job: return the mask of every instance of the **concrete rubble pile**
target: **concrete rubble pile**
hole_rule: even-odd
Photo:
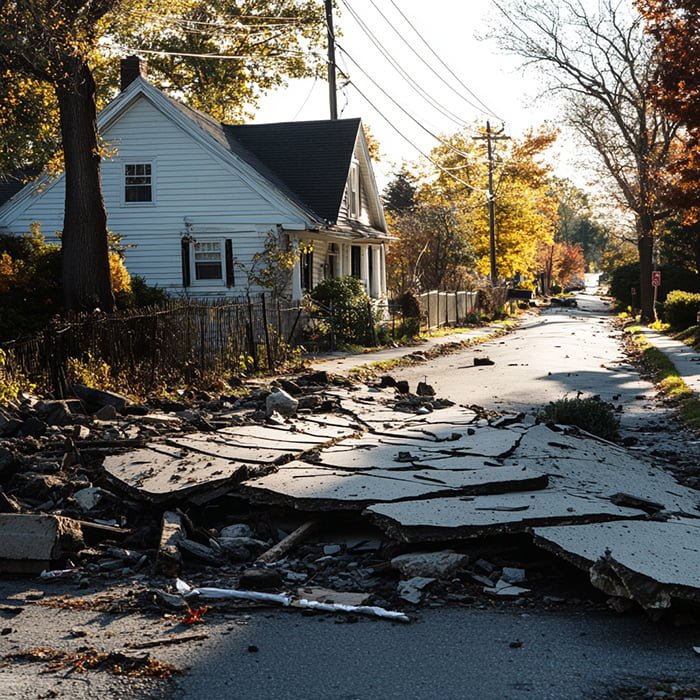
[[[372,387],[316,372],[228,396],[184,395],[179,400],[133,405],[119,395],[77,386],[74,400],[42,401],[30,396],[0,413],[0,573],[57,575],[57,570],[85,585],[122,578],[141,582],[162,606],[177,608],[185,604],[173,581],[184,576],[196,586],[257,591],[293,591],[295,597],[319,605],[392,606],[429,600],[469,605],[512,598],[523,604],[582,602],[566,581],[577,568],[618,611],[639,605],[657,617],[670,610],[700,610],[700,493],[680,484],[659,464],[621,447],[568,427],[540,424],[532,416],[488,414],[477,407],[463,408],[438,398],[425,381],[411,394],[408,386],[385,376]]]

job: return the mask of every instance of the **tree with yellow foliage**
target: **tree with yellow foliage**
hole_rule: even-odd
[[[463,280],[468,269],[486,277],[490,269],[488,200],[485,190],[488,173],[488,164],[483,143],[474,140],[474,130],[464,130],[446,138],[431,154],[433,161],[440,166],[439,170],[426,165],[415,191],[413,208],[407,212],[396,212],[391,217],[391,228],[398,241],[388,260],[394,260],[393,273],[399,268],[405,285],[409,278],[422,289],[449,280]],[[550,188],[551,168],[542,160],[557,134],[546,126],[517,139],[499,143],[494,166],[494,187],[496,206],[496,259],[499,278],[515,278],[532,283],[539,271],[538,250],[543,243],[552,243],[557,223],[557,201]]]

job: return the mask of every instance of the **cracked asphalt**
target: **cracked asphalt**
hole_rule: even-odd
[[[615,689],[624,685],[645,685],[661,679],[692,683],[700,677],[700,657],[692,651],[700,642],[700,628],[676,628],[652,623],[643,615],[583,610],[525,611],[513,604],[498,610],[451,607],[417,609],[415,622],[405,625],[367,619],[338,618],[271,609],[218,616],[197,627],[210,635],[206,640],[154,649],[154,656],[190,670],[167,683],[143,682],[129,683],[101,674],[43,674],[37,664],[0,664],[0,698],[208,698],[310,699],[391,698],[555,699],[615,697]],[[639,438],[635,449],[676,453],[682,466],[700,463],[698,442],[677,425],[670,409],[657,400],[653,385],[641,379],[624,354],[619,331],[615,330],[603,304],[593,297],[581,297],[579,309],[556,309],[528,319],[518,330],[482,345],[390,372],[414,385],[427,378],[439,395],[465,405],[477,404],[493,410],[535,412],[549,401],[566,396],[597,394],[621,407],[623,434]],[[26,605],[21,615],[2,620],[1,655],[34,644],[75,647],[88,644],[110,649],[122,648],[126,641],[173,633],[178,627],[176,617],[146,618],[134,613],[118,615]],[[28,589],[42,587],[36,582],[2,581],[0,591],[5,602],[25,597]],[[495,364],[475,368],[473,358],[488,356]],[[71,629],[84,629],[88,637],[75,639]],[[332,360],[315,365],[335,372]],[[64,590],[58,584],[47,592],[54,595]]]

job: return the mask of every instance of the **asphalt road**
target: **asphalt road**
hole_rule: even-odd
[[[217,617],[196,629],[209,633],[207,640],[153,650],[154,657],[190,668],[187,674],[164,686],[125,684],[101,675],[57,677],[37,674],[37,665],[3,667],[0,662],[0,698],[38,698],[55,689],[56,697],[109,700],[118,698],[257,699],[472,698],[476,700],[596,698],[619,687],[665,678],[700,682],[700,658],[691,647],[700,644],[700,629],[676,629],[651,623],[642,615],[585,612],[568,605],[558,612],[525,611],[514,604],[501,610],[454,608],[417,608],[415,621],[407,625],[364,619],[349,625],[347,619],[274,610]],[[552,310],[527,321],[521,329],[495,341],[413,367],[394,370],[394,376],[414,383],[427,378],[439,394],[466,405],[477,404],[494,409],[536,411],[545,403],[565,395],[595,394],[621,405],[624,429],[641,437],[640,450],[666,443],[697,453],[697,447],[689,437],[680,437],[667,409],[654,399],[653,386],[641,380],[622,354],[619,336],[599,300],[582,296],[579,310]],[[72,645],[91,644],[103,648],[120,648],[126,641],[175,632],[173,619],[143,618],[136,614],[117,617],[83,611],[65,611],[30,606],[8,624],[14,631],[0,638],[0,647],[11,651],[30,644]],[[0,590],[26,594],[25,585],[1,583]],[[475,368],[472,359],[486,355],[496,364]],[[69,630],[82,626],[88,631],[88,638],[75,640]]]
[[[16,631],[1,638],[2,654],[33,646],[72,648],[124,649],[126,643],[172,635],[206,632],[207,640],[149,650],[153,657],[189,670],[175,680],[162,683],[147,681],[128,682],[99,672],[45,674],[41,665],[0,664],[0,698],[27,699],[54,697],[76,700],[114,700],[130,698],[168,698],[194,700],[322,700],[380,699],[567,700],[578,698],[599,698],[621,686],[640,685],[662,678],[689,683],[700,681],[700,660],[691,647],[700,643],[700,630],[670,628],[657,625],[640,615],[575,611],[547,612],[522,611],[515,605],[502,610],[441,608],[417,609],[414,621],[404,624],[362,618],[350,625],[344,617],[305,615],[300,611],[259,611],[212,616],[205,625],[187,629],[178,623],[179,616],[143,617],[134,613],[117,615],[81,610],[50,609],[29,605],[21,615],[4,623]],[[18,582],[8,587],[19,591],[25,587]]]

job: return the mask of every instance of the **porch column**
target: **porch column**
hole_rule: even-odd
[[[361,279],[363,283],[368,294],[370,293],[369,266],[369,262],[370,246],[364,245],[360,247],[361,253]]]
[[[346,245],[343,243],[338,243],[338,276],[342,277],[346,275]]]
[[[303,296],[301,284],[301,263],[299,253],[299,242],[297,237],[293,237],[291,241],[291,246],[294,253],[294,262],[292,270],[292,302],[300,302]]]
[[[380,279],[381,283],[381,296],[382,298],[386,297],[387,293],[386,265],[386,244],[382,243],[380,247],[380,259],[381,275]]]
[[[370,256],[372,254],[372,269],[371,292],[371,296],[374,298],[382,298],[381,269],[381,262],[380,258],[381,246],[371,246],[368,248]]]

